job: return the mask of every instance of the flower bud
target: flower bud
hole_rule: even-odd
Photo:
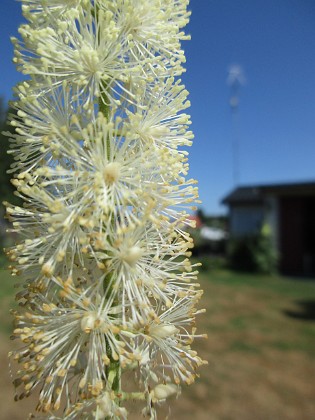
[[[82,317],[81,322],[81,329],[86,333],[90,333],[95,327],[95,323],[97,319],[97,317],[96,313],[92,312],[88,312]]]
[[[163,339],[174,336],[176,334],[179,332],[179,329],[177,328],[173,325],[166,325],[160,324],[162,325],[157,325],[153,327],[150,328],[150,335],[157,338]]]
[[[163,400],[176,394],[176,392],[177,394],[179,389],[177,385],[173,384],[159,384],[154,388],[152,392],[153,394],[153,398],[157,400]]]

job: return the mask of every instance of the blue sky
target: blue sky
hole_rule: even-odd
[[[208,213],[215,214],[226,212],[220,201],[234,186],[232,144],[235,134],[229,103],[229,88],[226,83],[229,66],[236,63],[242,66],[247,80],[247,84],[241,87],[238,124],[239,150],[239,185],[315,180],[315,0],[191,0],[190,7],[192,15],[188,30],[193,39],[184,45],[187,58],[187,72],[183,78],[190,93],[192,119],[196,142],[190,150],[191,176],[199,180],[200,194],[203,203],[202,208]],[[0,94],[7,100],[11,98],[12,86],[22,78],[11,62],[13,52],[9,37],[17,33],[17,28],[21,21],[20,4],[14,0],[1,0],[0,12],[0,72]]]

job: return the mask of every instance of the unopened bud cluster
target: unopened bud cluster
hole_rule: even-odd
[[[16,399],[26,397],[35,389],[39,395],[38,410],[46,418],[83,419],[127,418],[126,400],[143,401],[143,414],[155,420],[157,406],[171,396],[179,393],[181,383],[189,384],[194,381],[197,367],[204,363],[190,346],[197,336],[194,324],[198,311],[195,306],[201,295],[196,279],[197,272],[189,260],[193,243],[184,226],[191,225],[188,214],[197,201],[196,181],[187,178],[187,153],[182,147],[191,145],[190,121],[184,110],[188,107],[187,92],[179,79],[185,59],[180,43],[188,37],[181,31],[188,21],[187,0],[22,0],[23,13],[28,22],[19,28],[19,39],[14,38],[16,66],[29,79],[16,87],[15,115],[10,120],[17,133],[11,137],[11,151],[15,160],[11,170],[17,195],[24,203],[20,206],[7,205],[7,214],[21,241],[7,253],[12,261],[12,273],[21,278],[22,285],[16,296],[22,309],[14,313],[16,325],[13,336],[21,342],[20,350],[12,352],[12,358],[19,363],[15,381]]]

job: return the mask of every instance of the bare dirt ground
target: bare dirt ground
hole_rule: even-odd
[[[196,345],[202,357],[208,360],[209,364],[201,369],[201,376],[194,385],[184,388],[181,396],[176,400],[172,401],[170,419],[181,420],[315,420],[315,362],[310,349],[315,343],[313,332],[314,320],[302,320],[285,317],[283,310],[294,304],[290,298],[285,296],[279,300],[280,296],[265,290],[258,290],[244,287],[232,288],[224,284],[214,284],[201,279],[206,292],[203,301],[203,306],[208,308],[208,312],[199,319],[200,330],[208,333],[210,339],[201,341]],[[0,403],[1,409],[0,420],[20,420],[28,418],[28,412],[33,412],[36,405],[36,397],[14,403],[13,399],[14,393],[8,368],[7,353],[12,344],[4,332],[0,337],[0,361],[1,365],[0,382]],[[139,411],[134,409],[130,419],[135,420],[142,418]],[[163,419],[168,411],[163,411],[158,419]]]

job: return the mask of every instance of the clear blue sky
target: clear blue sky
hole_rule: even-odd
[[[192,17],[187,31],[192,35],[192,40],[184,45],[187,57],[187,72],[183,78],[190,93],[191,109],[195,142],[190,151],[191,176],[199,180],[202,207],[208,213],[215,214],[226,212],[220,201],[233,187],[232,143],[234,134],[229,105],[229,89],[226,83],[229,65],[236,63],[243,67],[248,82],[241,88],[239,112],[239,168],[241,185],[315,180],[315,0],[191,0]],[[0,34],[1,38],[0,53],[0,94],[10,100],[12,86],[22,78],[11,62],[13,54],[9,36],[15,34],[21,21],[20,4],[14,0],[1,0],[0,13]]]

